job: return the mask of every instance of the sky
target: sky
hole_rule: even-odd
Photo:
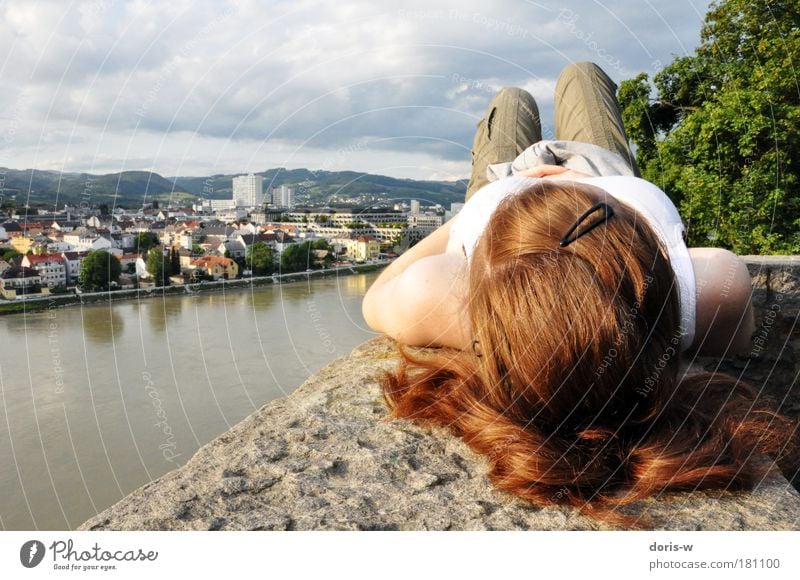
[[[0,166],[102,174],[126,170],[152,170],[165,176],[255,172],[274,167],[364,171],[398,177],[447,180],[464,179],[470,172],[470,148],[475,128],[495,92],[506,85],[527,89],[539,104],[544,138],[553,137],[553,92],[559,71],[569,63],[588,60],[598,63],[617,84],[644,71],[651,76],[676,57],[695,51],[708,0],[571,0],[533,2],[526,0],[459,1],[279,0],[64,1],[0,0]]]

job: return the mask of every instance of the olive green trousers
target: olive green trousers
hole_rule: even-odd
[[[622,121],[616,94],[616,85],[600,67],[590,61],[567,65],[560,74],[555,88],[555,139],[560,140],[585,142],[599,146],[619,155],[628,162],[636,177],[640,175],[634,156],[629,146]],[[531,94],[519,88],[507,87],[500,90],[491,100],[484,117],[478,122],[472,149],[472,172],[466,195],[466,200],[482,186],[488,184],[487,165],[511,161],[531,145],[542,140],[540,116],[537,104]]]

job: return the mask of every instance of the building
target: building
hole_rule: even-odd
[[[66,261],[61,254],[51,253],[50,254],[32,255],[27,255],[23,257],[21,264],[23,267],[32,268],[38,271],[41,278],[41,284],[50,288],[54,288],[58,286],[66,286],[67,282],[67,272]]]
[[[410,214],[415,215],[420,213],[420,202],[417,200],[411,200],[410,203]]]
[[[281,185],[278,189],[273,191],[273,204],[282,208],[290,208],[294,207],[294,189],[285,185]]]
[[[136,263],[143,255],[139,253],[130,253],[117,256],[118,260],[119,259],[123,274],[124,273],[131,273],[135,272]]]
[[[238,265],[233,259],[216,256],[203,256],[194,260],[190,264],[190,269],[201,271],[216,280],[223,279],[235,279],[238,275]]]
[[[438,215],[430,214],[409,214],[407,218],[408,226],[413,229],[424,230],[426,235],[434,231],[443,224],[443,217]]]
[[[250,174],[234,177],[232,181],[233,197],[236,206],[245,207],[256,207],[263,204],[263,177],[259,175]]]
[[[25,267],[10,267],[0,274],[0,294],[3,298],[12,300],[20,298],[35,296],[46,296],[50,294],[49,289],[42,286],[41,277],[36,269]]]
[[[88,255],[88,251],[84,250],[85,251],[68,251],[61,254],[65,261],[67,285],[71,286],[77,284],[83,259]]]
[[[227,254],[230,258],[244,258],[246,255],[246,246],[238,240],[234,239],[228,239],[223,241],[216,251],[223,255]]]
[[[342,208],[332,209],[328,208],[318,209],[299,209],[289,212],[284,212],[285,217],[294,222],[314,223],[321,226],[338,227],[352,227],[356,224],[374,225],[380,227],[381,224],[407,224],[406,214],[400,211],[387,209],[378,209],[368,210],[353,208]]]
[[[359,236],[356,240],[354,251],[354,259],[357,261],[368,261],[378,259],[380,252],[380,242],[371,236]]]
[[[331,243],[339,253],[344,253],[348,259],[359,262],[378,259],[380,252],[380,242],[368,234],[351,238],[336,238],[331,240]]]

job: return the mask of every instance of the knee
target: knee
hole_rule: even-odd
[[[596,63],[588,61],[584,61],[567,64],[562,70],[559,76],[558,82],[562,82],[568,78],[577,77],[587,78],[593,75],[601,75],[606,76],[604,72]]]
[[[530,109],[536,111],[538,110],[534,97],[527,91],[518,87],[504,87],[498,91],[491,101],[490,107],[499,105],[497,104],[505,101],[520,102],[526,105]]]
[[[494,101],[508,99],[518,99],[533,98],[528,92],[523,89],[516,87],[507,86],[502,88],[497,92],[492,100]]]
[[[556,84],[557,95],[560,87],[565,87],[572,81],[588,81],[592,83],[597,83],[606,84],[616,90],[616,85],[600,66],[593,62],[587,61],[571,63],[562,69]]]

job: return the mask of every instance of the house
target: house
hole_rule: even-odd
[[[81,266],[83,260],[88,254],[87,249],[82,251],[66,251],[61,254],[65,261],[67,286],[71,286],[77,284]]]
[[[22,235],[18,235],[20,236],[15,236],[10,239],[10,244],[13,249],[22,254],[27,254],[30,250],[31,252],[34,245],[34,240],[30,237]]]
[[[282,230],[278,230],[274,232],[274,237],[273,244],[274,248],[279,255],[289,246],[297,242],[296,240],[289,234]]]
[[[246,255],[246,248],[244,244],[237,240],[224,240],[218,248],[217,252],[223,255],[227,255],[232,258],[244,258]]]
[[[129,253],[117,256],[120,262],[122,268],[122,272],[131,272],[135,271],[135,266],[138,259],[142,257],[140,253]]]
[[[380,242],[372,236],[366,235],[356,237],[356,242],[354,258],[357,261],[366,261],[378,259],[380,252]]]
[[[11,300],[33,296],[46,296],[50,294],[49,289],[42,286],[41,277],[36,269],[24,267],[13,267],[6,270],[0,274],[0,294],[3,298]]]
[[[51,225],[51,229],[60,231],[64,232],[68,232],[72,231],[76,229],[81,225],[79,221],[65,221],[59,222],[54,220]]]
[[[183,269],[187,269],[191,266],[191,262],[198,256],[194,256],[191,251],[190,251],[185,248],[180,248],[178,251],[180,267]]]
[[[54,288],[58,286],[66,286],[67,282],[67,270],[66,261],[61,254],[53,253],[33,255],[25,255],[22,260],[21,264],[23,267],[36,269],[39,273],[41,278],[41,283],[49,288]]]
[[[258,242],[264,243],[271,248],[275,240],[275,234],[259,233],[256,234],[238,234],[235,239],[243,245],[247,250],[254,244]]]
[[[6,233],[9,238],[13,237],[16,235],[22,235],[22,229],[17,221],[8,221],[4,223],[3,222],[2,226]]]
[[[330,241],[337,253],[344,253],[349,259],[360,262],[378,259],[380,252],[380,242],[372,236],[366,235],[362,235],[354,238],[336,238]]]
[[[105,250],[111,252],[115,247],[112,235],[108,232],[97,233],[96,231],[85,228],[79,228],[70,232],[64,234],[63,241],[69,244],[73,250]],[[123,253],[119,251],[115,253]]]
[[[249,222],[244,222],[239,224],[235,235],[246,235],[250,234],[250,235],[258,233],[258,228],[253,224]]]
[[[95,215],[90,217],[86,220],[86,224],[88,227],[99,228],[110,228],[112,224],[111,218],[106,218],[102,219],[98,216]]]
[[[235,279],[238,275],[238,265],[233,259],[216,256],[203,256],[194,260],[190,264],[190,269],[203,272],[207,275],[212,277],[216,280],[221,279]]]
[[[18,222],[12,221],[2,223],[2,227],[5,233],[8,238],[12,238],[16,236],[22,236],[22,229]]]
[[[221,242],[231,237],[235,234],[235,229],[228,226],[205,226],[201,225],[200,235],[205,235],[206,241],[210,241],[212,239],[217,239]]]

